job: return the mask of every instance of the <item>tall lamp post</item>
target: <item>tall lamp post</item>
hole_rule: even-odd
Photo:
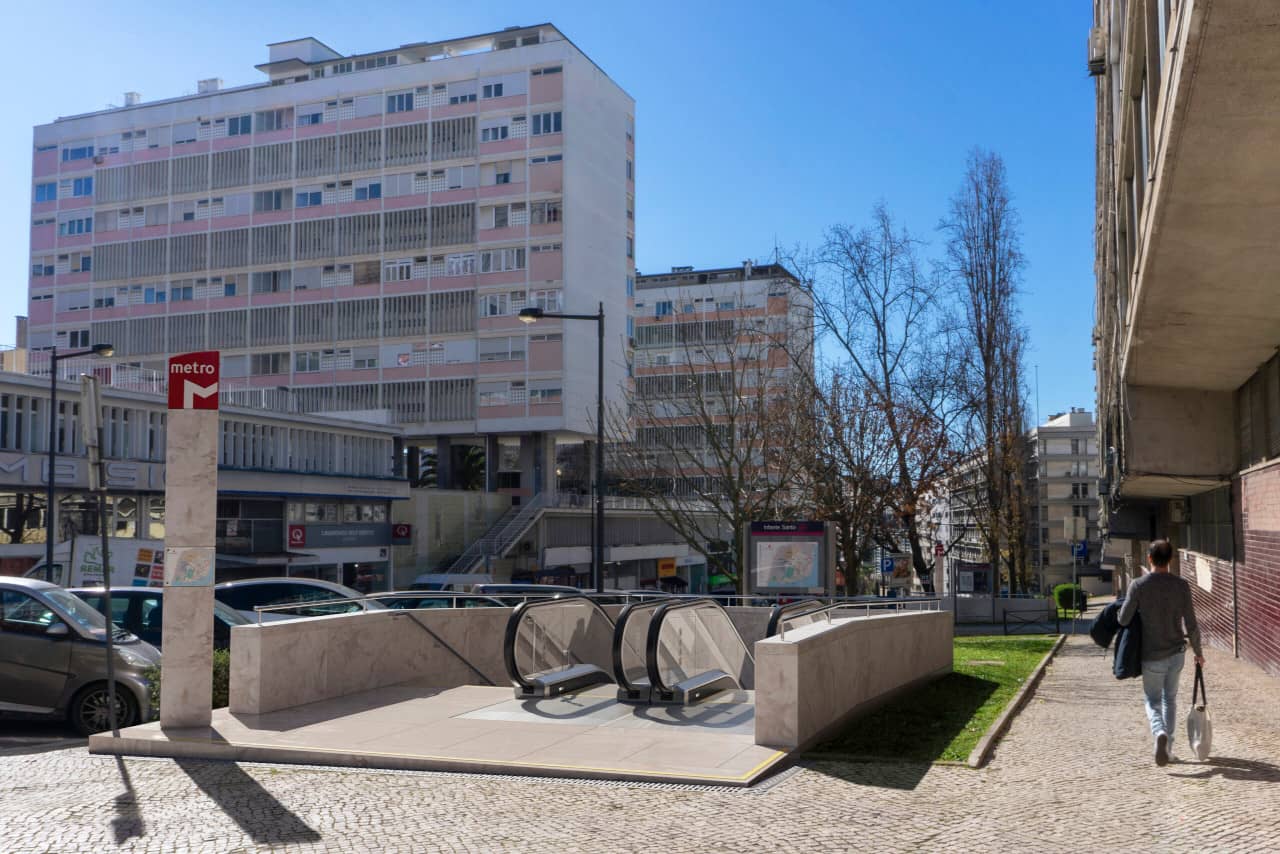
[[[595,531],[593,547],[593,579],[596,593],[604,593],[604,458],[603,454],[604,432],[604,406],[603,402],[604,382],[604,326],[605,318],[602,301],[596,314],[576,314],[552,313],[536,307],[522,309],[519,313],[519,319],[526,324],[532,324],[541,319],[587,320],[596,322],[598,335],[597,410],[596,465],[594,523]]]
[[[57,365],[60,360],[89,355],[109,357],[114,354],[114,345],[100,343],[86,349],[59,354],[56,347],[50,349],[50,397],[48,417],[47,480],[46,507],[46,545],[45,580],[52,582],[53,577],[55,523],[54,514],[55,500],[56,443],[58,378]]]

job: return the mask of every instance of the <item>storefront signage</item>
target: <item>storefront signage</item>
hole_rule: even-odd
[[[119,461],[106,461],[105,466],[106,484],[109,489],[130,490],[164,489],[164,466],[158,463]],[[0,453],[0,485],[42,485],[47,483],[48,457],[18,453]],[[59,487],[88,487],[88,461],[83,459],[59,458],[55,464],[56,479]]]
[[[393,523],[391,530],[391,545],[412,545],[412,525],[407,523]]]
[[[392,525],[385,523],[376,523],[292,524],[288,526],[288,545],[290,549],[306,548],[310,549],[321,548],[376,547],[392,545]]]

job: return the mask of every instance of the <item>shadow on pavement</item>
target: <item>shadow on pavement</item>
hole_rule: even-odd
[[[271,845],[321,841],[321,835],[296,816],[235,763],[180,758],[173,760],[202,791],[256,843]]]
[[[132,838],[145,836],[146,828],[128,770],[122,757],[116,755],[115,760],[125,790],[114,801],[115,815],[111,822],[116,846],[120,845]]]
[[[835,757],[828,759],[813,755],[809,755],[796,762],[796,765],[833,778],[858,785],[909,791],[915,789],[933,765],[927,762],[898,762],[870,759],[861,760],[855,759],[842,760]]]
[[[4,719],[0,721],[0,755],[17,755],[32,754],[83,746],[88,742],[80,736],[64,721]]]
[[[1169,776],[1193,779],[1205,779],[1217,776],[1230,780],[1247,782],[1280,783],[1280,767],[1266,762],[1215,757],[1197,765],[1191,763],[1184,763],[1196,767],[1201,767],[1205,770],[1194,773],[1174,773]]]

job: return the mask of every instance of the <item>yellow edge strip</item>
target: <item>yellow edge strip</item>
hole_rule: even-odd
[[[222,748],[252,748],[268,750],[293,751],[317,754],[356,756],[370,756],[409,759],[415,759],[454,764],[465,763],[488,766],[497,769],[510,766],[530,768],[622,774],[639,776],[744,782],[787,755],[785,751],[775,751],[765,759],[743,774],[738,776],[720,775],[687,774],[591,766],[583,766],[500,760],[399,753],[363,750],[356,752],[343,752],[297,745],[262,744],[247,742],[219,742],[185,738],[167,738],[163,740],[143,739],[131,739],[149,744],[180,743],[196,744]]]

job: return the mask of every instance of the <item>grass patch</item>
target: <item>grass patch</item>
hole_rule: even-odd
[[[837,754],[902,761],[965,761],[977,742],[1012,699],[1045,654],[1052,648],[1056,636],[999,637],[957,637],[953,644],[954,672],[919,688],[852,722],[844,733],[812,750],[815,755]]]

